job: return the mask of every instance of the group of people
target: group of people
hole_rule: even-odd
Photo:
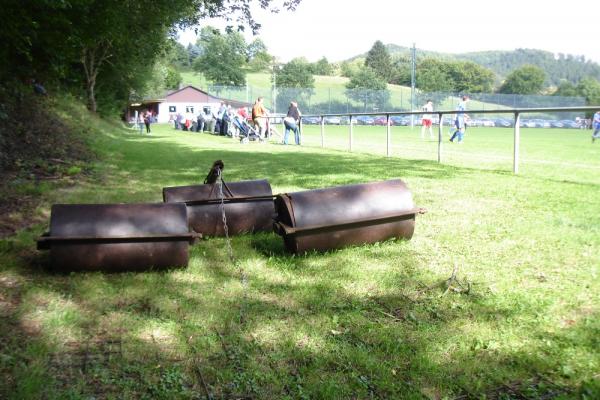
[[[208,132],[223,135],[233,135],[232,131],[231,122],[237,114],[246,119],[248,111],[243,107],[235,111],[231,105],[221,102],[220,107],[215,111],[210,107],[205,107],[199,111],[195,116],[193,112],[189,111],[184,114],[180,113],[171,116],[171,120],[174,124],[175,129],[179,130],[197,132]]]
[[[469,118],[467,114],[465,113],[467,104],[469,97],[465,95],[462,98],[457,107],[454,122],[454,126],[455,130],[450,138],[450,142],[454,142],[456,138],[459,144],[464,140],[464,136],[466,127],[466,122]],[[432,121],[433,104],[432,100],[427,100],[426,104],[422,108],[423,111],[421,125],[421,138],[425,139],[425,131],[428,130],[429,132],[430,139],[434,139],[432,127]]]
[[[286,116],[283,120],[285,129],[283,143],[287,146],[290,132],[294,133],[296,145],[300,145],[300,128],[299,130],[301,114],[296,101],[291,101]],[[270,136],[269,121],[269,113],[263,103],[263,97],[259,97],[254,104],[252,108],[252,120],[256,129],[257,129],[259,135],[266,138]]]
[[[146,132],[147,134],[151,134],[151,128],[150,126],[153,120],[152,112],[150,111],[139,111],[137,116],[136,123],[138,130],[139,128],[140,134],[143,134],[144,128],[145,127],[146,128]]]
[[[247,125],[254,129],[259,138],[269,138],[274,128],[270,126],[269,121],[270,117],[269,112],[265,106],[263,97],[259,97],[252,107],[250,115],[246,107],[241,107],[236,110],[230,105],[222,101],[219,108],[215,111],[210,107],[205,107],[195,116],[191,111],[184,114],[179,113],[171,115],[171,120],[174,124],[175,129],[179,130],[199,132],[204,131],[222,135],[235,137],[239,136]],[[290,132],[294,132],[296,144],[300,145],[300,134],[299,130],[301,113],[299,111],[297,102],[293,101],[290,104],[287,115],[284,119],[285,132],[283,140],[283,144],[288,144],[288,140]]]

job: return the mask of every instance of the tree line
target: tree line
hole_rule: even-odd
[[[384,106],[389,99],[387,84],[411,86],[411,59],[406,54],[392,55],[381,41],[376,41],[365,56],[338,63],[329,63],[325,57],[316,62],[312,63],[301,57],[293,59],[287,63],[278,64],[259,37],[248,45],[240,33],[234,32],[221,33],[207,26],[202,31],[196,44],[185,48],[179,45],[183,60],[215,85],[232,86],[244,85],[246,72],[268,72],[279,87],[296,89],[295,95],[300,98],[310,96],[314,88],[314,75],[341,75],[349,78],[347,85],[347,96],[359,102]],[[499,52],[471,53],[471,59],[459,60],[430,53],[416,59],[415,86],[423,92],[482,93],[500,93],[505,94],[575,96],[585,97],[589,104],[597,104],[600,100],[599,82],[595,77],[595,69],[600,66],[578,57],[560,55],[557,61],[566,77],[584,76],[576,82],[566,79],[561,80],[556,88],[549,85],[550,79],[547,71],[538,65],[522,64],[511,70],[505,69],[506,76],[502,78],[491,69],[474,60],[486,60],[489,65],[494,55],[505,53]],[[535,51],[517,51],[510,53],[522,61],[532,54],[532,63],[539,59],[548,61],[547,65],[551,65],[547,52]],[[586,70],[590,75],[579,75]],[[569,75],[568,69],[576,71]]]
[[[27,83],[33,79],[62,91],[69,91],[84,98],[90,111],[114,112],[121,109],[130,100],[143,97],[154,91],[177,84],[177,74],[171,63],[177,50],[174,40],[178,29],[199,25],[205,18],[222,17],[230,21],[232,30],[250,28],[255,33],[261,26],[253,19],[250,8],[253,3],[268,9],[294,9],[301,0],[59,0],[4,0],[0,11],[0,56],[3,61],[0,66],[0,80],[3,86]]]

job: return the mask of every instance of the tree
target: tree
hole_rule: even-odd
[[[469,61],[465,62],[456,62],[450,63],[449,73],[453,83],[453,89],[455,92],[470,93],[488,93],[492,92],[495,79],[494,73],[490,70],[474,63]]]
[[[322,57],[321,59],[316,62],[312,64],[312,73],[316,75],[320,75],[329,76],[333,74],[333,67],[329,62],[326,57]]]
[[[346,95],[356,101],[363,103],[363,110],[368,112],[368,105],[372,103],[373,107],[381,109],[385,107],[389,100],[390,96],[389,90],[387,88],[387,84],[372,68],[365,66],[354,75],[346,85]]]
[[[276,71],[276,81],[278,87],[291,88],[302,88],[313,89],[315,81],[311,71],[311,65],[303,58],[296,58],[283,65],[281,69]]]
[[[545,72],[541,68],[531,65],[526,65],[515,70],[509,74],[499,90],[500,93],[511,94],[521,94],[525,95],[532,94],[536,94],[540,93],[543,87],[546,76]]]
[[[385,46],[381,41],[377,40],[367,54],[364,65],[371,68],[378,76],[386,82],[388,82],[391,77],[392,68],[391,59],[390,55]]]
[[[397,56],[392,62],[392,68],[391,77],[389,83],[400,85],[409,86],[411,85],[411,61],[409,57],[403,56]]]
[[[552,95],[555,96],[574,97],[579,95],[576,85],[568,81],[562,81],[556,90]]]
[[[0,80],[5,85],[8,79],[16,81],[34,76],[47,82],[59,82],[74,90],[85,88],[88,107],[95,112],[97,108],[97,96],[103,96],[102,104],[113,103],[115,109],[121,109],[131,92],[139,92],[151,75],[152,67],[169,37],[174,37],[177,28],[195,26],[202,20],[213,17],[222,17],[241,28],[248,25],[255,33],[260,27],[251,14],[251,5],[256,4],[273,11],[283,9],[293,10],[301,0],[114,0],[27,1],[6,0],[1,7],[6,17],[0,25],[0,52],[3,62],[0,66]]]
[[[285,64],[279,69],[275,68],[274,78],[274,82],[279,89],[283,88],[285,90],[279,90],[277,96],[277,102],[280,107],[285,105],[294,99],[299,101],[306,102],[314,92],[314,85],[315,81],[311,71],[311,65],[305,58],[296,58]]]
[[[350,78],[359,72],[364,65],[364,59],[359,58],[351,61],[345,61],[341,62],[340,67],[341,76],[345,77]]]
[[[472,62],[447,61],[431,58],[425,58],[417,65],[416,83],[417,87],[423,91],[436,92],[441,92],[484,93],[492,91],[493,85],[495,78],[493,72]]]
[[[257,38],[248,45],[247,50],[247,54],[248,66],[250,71],[258,72],[266,70],[273,62],[274,57],[269,54],[266,46],[260,38]]]
[[[190,43],[189,43],[186,49],[188,56],[188,66],[192,66],[194,61],[198,57],[202,54],[202,50],[197,45]]]
[[[448,63],[437,59],[427,58],[420,62],[417,68],[416,81],[416,86],[421,90],[427,92],[446,92],[455,91],[455,86],[450,71]]]
[[[582,79],[577,86],[577,90],[586,100],[586,105],[596,105],[600,104],[600,81],[597,80],[591,77],[587,77]],[[588,119],[593,113],[591,112],[587,113]]]
[[[201,73],[210,81],[216,85],[231,86],[239,86],[245,84],[245,68],[247,64],[246,52],[247,46],[244,37],[238,32],[228,32],[224,35],[216,31],[200,39],[203,41],[203,54],[194,61],[194,70]]]

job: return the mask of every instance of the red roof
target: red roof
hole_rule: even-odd
[[[174,102],[193,103],[206,103],[219,102],[222,100],[205,92],[193,86],[189,85],[180,89],[170,93],[166,95],[165,101]]]

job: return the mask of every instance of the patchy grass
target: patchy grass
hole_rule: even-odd
[[[111,274],[93,273],[54,275],[43,270],[44,254],[35,251],[33,239],[46,228],[42,223],[0,243],[0,397],[12,399],[59,398],[262,398],[490,398],[495,399],[598,398],[600,394],[599,312],[600,206],[597,149],[580,132],[527,130],[523,132],[524,174],[517,176],[510,174],[511,136],[509,130],[469,130],[465,145],[444,146],[446,165],[435,162],[435,143],[420,140],[417,130],[394,128],[393,158],[310,147],[248,144],[208,135],[177,132],[166,126],[153,126],[153,136],[141,136],[99,120],[94,127],[102,132],[96,145],[106,160],[95,166],[94,179],[46,193],[47,201],[39,211],[47,214],[51,202],[118,202],[161,201],[161,187],[201,182],[213,160],[224,159],[226,180],[268,178],[276,193],[400,177],[408,183],[417,203],[430,211],[419,218],[412,241],[390,241],[320,254],[286,255],[281,239],[273,234],[245,235],[231,239],[237,265],[229,263],[224,239],[205,240],[192,247],[189,268],[160,272]],[[355,150],[369,151],[373,143],[385,143],[385,128],[356,128]],[[327,127],[328,144],[343,148],[348,127]],[[447,290],[446,281],[456,268],[459,281],[470,284],[470,292]],[[305,127],[306,143],[320,144],[319,127]],[[509,156],[508,160],[494,161],[494,153]],[[242,284],[241,271],[248,277],[247,285]],[[547,162],[529,164],[528,158]]]

